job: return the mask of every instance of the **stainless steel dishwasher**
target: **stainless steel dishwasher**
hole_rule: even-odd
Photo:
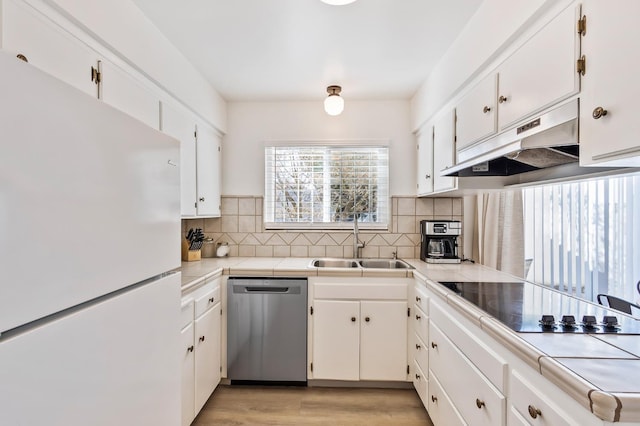
[[[232,384],[262,383],[306,385],[307,376],[307,278],[245,278],[229,277],[227,284],[227,359],[228,377]]]

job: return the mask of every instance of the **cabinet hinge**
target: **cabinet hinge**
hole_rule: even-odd
[[[194,202],[194,207],[197,208],[197,202]]]
[[[220,366],[219,369],[220,373],[222,373],[222,366]]]
[[[577,22],[577,33],[582,36],[584,36],[586,33],[586,24],[587,26],[586,19],[586,15],[583,15]]]
[[[408,364],[406,370],[408,375],[409,373],[410,375],[410,368]]]
[[[312,305],[310,308],[310,315],[313,315],[314,310]]]
[[[578,73],[584,76],[586,72],[586,59],[585,55],[582,55],[580,59],[577,60],[576,69],[577,73]]]
[[[313,363],[310,363],[310,371],[313,372]]]
[[[218,146],[218,152],[221,152],[221,148],[222,147]]]
[[[408,308],[407,311],[407,316],[410,317],[410,308]]]
[[[418,143],[416,146],[417,151],[418,149],[419,151],[420,146]]]

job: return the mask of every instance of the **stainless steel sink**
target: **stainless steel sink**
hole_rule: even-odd
[[[357,268],[359,267],[358,263],[354,260],[350,259],[332,259],[327,258],[323,259],[316,259],[311,262],[310,266],[313,267],[339,268]]]
[[[327,258],[313,259],[309,265],[310,267],[331,268],[360,268],[383,269],[414,269],[413,267],[404,261],[399,259],[349,259]]]
[[[399,259],[359,259],[359,264],[364,268],[389,269],[413,269],[413,267],[407,263]]]

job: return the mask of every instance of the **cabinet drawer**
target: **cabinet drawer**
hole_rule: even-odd
[[[506,361],[504,360],[448,313],[444,311],[444,307],[432,302],[436,299],[432,299],[431,306],[431,318],[460,351],[487,377],[492,384],[498,388],[501,392],[505,392],[505,386],[508,366]]]
[[[506,399],[503,395],[447,337],[431,320],[429,327],[430,342],[429,347],[429,365],[431,370],[439,380],[442,387],[449,396],[455,406],[467,422],[473,421],[475,424],[491,426],[505,425]]]
[[[513,371],[511,378],[510,395],[511,393],[511,409],[515,409],[530,425],[559,426],[570,425],[569,421],[570,417],[559,409],[555,404],[548,399],[544,397],[544,393],[530,383],[517,371]],[[532,374],[536,374],[532,369]]]
[[[413,368],[412,381],[415,388],[425,408],[427,408],[428,404],[427,398],[428,390],[428,378],[420,368],[418,364],[414,360],[413,364]]]
[[[356,282],[346,279],[329,280],[328,277],[325,282],[319,282],[314,284],[314,299],[335,299],[358,300],[362,299],[373,300],[407,300],[409,289],[407,280],[393,280],[393,281],[371,278],[364,282]]]
[[[193,321],[194,317],[194,301],[190,298],[183,301],[181,308],[181,312],[180,319],[181,329],[186,327]]]
[[[415,304],[412,315],[413,329],[417,335],[421,337],[424,342],[428,342],[429,335],[428,332],[428,318],[426,314],[420,309]]]
[[[197,318],[220,301],[220,286],[219,284],[220,280],[216,278],[212,283],[208,284],[197,290],[194,296],[195,300],[195,317]]]
[[[427,346],[421,338],[416,334],[414,334],[414,347],[412,348],[413,358],[416,361],[423,371],[428,371],[428,353]]]
[[[457,425],[466,426],[467,424],[456,409],[451,400],[443,389],[436,376],[430,370],[429,377],[429,381],[427,401],[427,410],[432,421],[435,426],[455,426]]]
[[[419,284],[415,286],[415,303],[425,314],[429,314],[428,308],[428,304],[429,298],[426,292],[425,286]]]

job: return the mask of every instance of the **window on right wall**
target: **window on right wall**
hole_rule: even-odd
[[[579,297],[594,301],[599,293],[610,294],[637,303],[640,299],[636,284],[640,279],[640,174],[629,175],[534,187],[523,190],[524,208],[526,279],[552,287]]]

